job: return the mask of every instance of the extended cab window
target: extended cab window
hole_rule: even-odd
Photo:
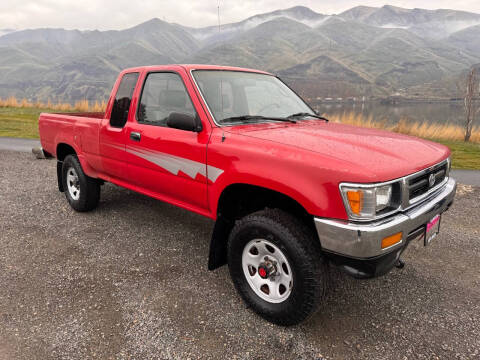
[[[120,83],[114,102],[111,115],[110,121],[110,125],[113,127],[123,128],[126,123],[132,97],[137,81],[139,73],[126,73],[123,77]]]
[[[170,113],[175,112],[183,113],[191,115],[195,117],[196,113],[190,98],[186,90],[182,80],[178,74],[172,73],[150,73],[146,78],[138,109],[137,122],[142,123],[159,126],[167,126],[167,119]]]

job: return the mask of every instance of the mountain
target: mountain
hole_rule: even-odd
[[[200,41],[208,44],[209,43],[223,41],[227,40],[267,22],[280,18],[284,18],[303,23],[308,26],[312,27],[318,24],[328,16],[319,14],[306,7],[301,6],[297,6],[288,9],[278,10],[272,12],[256,15],[248,18],[240,22],[228,24],[224,24],[219,27],[217,26],[211,26],[203,28],[185,28],[191,35]]]
[[[307,98],[364,96],[383,97],[398,93],[409,96],[447,98],[456,96],[455,80],[474,64],[480,64],[480,15],[456,10],[407,9],[386,5],[382,7],[358,6],[337,15],[325,15],[301,6],[256,15],[239,22],[201,28],[194,28],[167,22],[155,18],[131,28],[117,31],[87,31],[56,29],[0,30],[0,98],[13,95],[34,100],[74,101],[85,98],[90,101],[107,97],[118,71],[132,66],[174,63],[209,63],[258,68],[278,74]]]
[[[357,6],[355,7],[345,11],[339,15],[342,18],[346,20],[352,20],[361,22],[377,11],[379,10],[379,9],[375,7],[365,6]]]
[[[480,54],[480,25],[475,25],[477,26],[472,26],[462,30],[454,33],[449,36],[448,41],[453,45],[454,45],[458,48],[462,49],[469,52],[473,54]]]
[[[135,27],[120,31],[86,31],[55,29],[40,29],[19,31],[0,36],[0,54],[5,54],[0,61],[0,97],[13,96],[44,100],[51,97],[58,101],[74,101],[84,98],[91,100],[105,98],[109,92],[118,72],[127,67],[149,64],[176,63],[200,49],[198,43],[186,30],[158,19],[153,19]]]
[[[449,35],[452,33],[474,25],[480,24],[480,14],[477,14],[461,11],[441,9],[437,10],[413,9],[407,9],[396,7],[390,5],[386,5],[380,8],[362,7],[357,7],[349,10],[341,14],[342,17],[361,22],[369,25],[386,28],[400,28],[407,29],[421,36],[438,39]]]
[[[256,67],[264,69],[273,72],[286,66],[291,66],[298,63],[296,47],[297,35],[304,33],[311,29],[306,25],[301,23],[284,17],[278,17],[263,23],[232,38],[226,42],[215,42],[208,45],[188,59],[183,62],[202,63],[214,63],[222,65],[226,65],[234,63],[238,66],[255,68]]]
[[[0,29],[0,36],[16,31],[13,29]]]

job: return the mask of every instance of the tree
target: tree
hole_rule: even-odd
[[[473,66],[467,76],[465,89],[464,92],[464,104],[466,116],[465,129],[465,134],[464,141],[467,142],[470,140],[472,130],[475,117],[480,108],[477,109],[478,105],[475,101],[476,96],[480,95],[479,86],[479,78],[477,74],[477,70]]]

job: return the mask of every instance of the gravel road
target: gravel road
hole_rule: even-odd
[[[246,308],[236,293],[225,267],[213,272],[206,270],[209,238],[214,223],[197,215],[108,184],[103,187],[99,209],[87,214],[74,213],[56,187],[54,160],[34,160],[32,154],[0,150],[0,359],[361,359],[480,359],[480,188],[460,187],[455,204],[442,220],[442,233],[427,249],[415,242],[405,253],[406,267],[378,279],[358,281],[334,271],[334,285],[320,312],[302,325],[284,328],[269,324]]]
[[[0,137],[0,150],[7,150],[25,152],[31,152],[33,147],[40,147],[40,140],[30,139],[17,138],[7,137]]]

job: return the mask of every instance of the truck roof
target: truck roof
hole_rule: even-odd
[[[171,70],[176,67],[183,67],[186,71],[197,70],[221,70],[228,71],[226,70],[235,71],[252,72],[271,75],[273,74],[264,71],[253,69],[228,66],[213,65],[199,64],[169,64],[167,65],[157,65],[143,66],[131,68],[126,69],[122,71],[122,73],[135,71],[141,71],[146,70],[150,71],[163,70]]]

